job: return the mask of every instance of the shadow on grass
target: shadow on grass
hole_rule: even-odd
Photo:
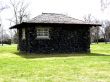
[[[78,56],[76,57],[85,56],[110,56],[110,55],[106,54],[92,53],[55,53],[45,54],[41,54],[35,53],[37,54],[31,53],[32,54],[27,53],[23,53],[17,52],[15,53],[13,53],[24,58],[30,59],[35,58],[44,58],[57,57],[73,57],[71,56],[75,57]]]

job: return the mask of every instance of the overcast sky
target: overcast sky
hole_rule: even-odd
[[[81,19],[86,15],[90,14],[90,13],[95,17],[98,19],[110,19],[110,11],[108,7],[103,13],[101,10],[100,4],[100,0],[25,0],[30,3],[29,10],[31,14],[31,18],[32,18],[42,13],[42,12],[45,13],[58,13],[65,14],[72,17],[79,19]],[[0,14],[1,16],[2,21],[3,19],[2,23],[4,27],[4,28],[8,30],[9,26],[10,26],[10,22],[7,20],[10,18],[12,18],[12,13],[10,9],[8,9],[10,8],[6,9]],[[9,2],[9,0],[0,0],[1,1],[6,4],[10,3]]]

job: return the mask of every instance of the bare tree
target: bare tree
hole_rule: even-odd
[[[103,37],[106,44],[108,40],[109,42],[110,40],[110,21],[106,20],[102,21],[102,24],[100,32],[101,32],[102,36],[102,39]]]
[[[110,21],[106,21],[105,34],[107,42],[108,41],[110,41]]]
[[[110,22],[106,21],[102,21],[102,27],[101,31],[105,40],[105,43],[108,43],[106,41],[108,38],[108,31],[109,33],[108,29],[109,31],[110,29],[109,30]],[[104,10],[108,8],[110,5],[110,0],[100,0],[101,7],[101,11],[104,12]]]
[[[30,15],[29,11],[28,10],[28,6],[30,5],[23,0],[10,0],[10,9],[12,10],[13,14],[13,18],[10,18],[9,20],[10,22],[15,24],[19,24],[23,22],[28,20]],[[15,33],[14,34],[18,33],[16,32],[18,31],[14,30]]]
[[[29,14],[28,7],[30,5],[23,0],[10,0],[10,8],[12,9],[13,13],[13,19],[11,19],[9,20],[15,24],[18,24],[23,22],[24,21],[28,20],[29,18],[30,12]]]
[[[10,7],[1,1],[0,2],[0,13],[5,9],[9,8]]]
[[[86,15],[83,17],[84,21],[91,23],[92,22],[94,17],[90,14]]]
[[[91,43],[95,41],[97,43],[98,43],[99,35],[99,29],[101,28],[97,27],[93,27],[89,29],[91,30],[90,31]],[[95,17],[90,14],[87,14],[89,15],[82,17],[85,19],[83,20],[89,23],[98,23],[100,22],[96,19],[95,18]]]
[[[7,42],[5,41],[10,39],[9,34],[7,34],[5,29],[4,29],[2,24],[1,23],[0,35],[0,42],[2,45],[3,46],[4,42]]]
[[[101,6],[101,10],[104,11],[107,7],[108,9],[108,7],[110,4],[110,0],[100,0]]]
[[[29,20],[30,12],[28,10],[29,3],[28,3],[23,0],[10,0],[10,9],[12,10],[13,14],[13,18],[9,19],[10,22],[14,24],[19,24],[25,21]],[[15,36],[12,38],[17,37],[17,31],[15,30],[14,29],[15,34],[14,32]],[[15,38],[17,39],[19,38]],[[16,40],[16,41],[17,41],[18,40]]]
[[[1,15],[0,17],[0,37],[1,35],[0,41],[3,47],[3,34],[4,30],[3,29]],[[5,5],[0,1],[0,13],[5,9],[9,8],[7,7],[9,6]]]

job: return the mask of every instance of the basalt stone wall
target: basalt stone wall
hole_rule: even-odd
[[[18,36],[18,47],[20,51],[25,51],[26,52],[28,47],[27,42],[27,37],[28,33],[26,31],[26,38],[24,39],[22,39],[22,28],[18,28],[20,29],[17,29],[19,35]],[[27,28],[24,29],[27,31]]]
[[[26,39],[24,40],[21,39],[22,35],[22,31],[20,31],[22,29],[19,29],[19,40],[20,51],[25,51],[31,53],[65,53],[80,52],[89,52],[90,50],[90,28],[86,26],[76,26],[72,25],[68,26],[67,24],[67,26],[63,25],[57,26],[59,25],[53,25],[51,26],[41,26],[44,27],[49,27],[50,29],[49,33],[50,35],[50,39],[37,39],[36,37],[37,35],[36,30],[37,26],[34,26],[26,28]]]

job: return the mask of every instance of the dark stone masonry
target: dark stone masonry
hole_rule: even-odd
[[[21,52],[36,53],[65,53],[82,52],[90,52],[90,27],[95,26],[101,26],[97,24],[93,24],[85,23],[79,20],[68,17],[64,16],[66,15],[56,14],[51,14],[49,13],[48,15],[46,14],[37,17],[32,20],[29,20],[32,22],[26,22],[16,25],[10,28],[17,28],[18,32],[18,43],[19,49]],[[42,37],[43,34],[42,31],[37,31],[37,28],[48,28],[49,30],[47,34],[44,31],[45,36],[49,38],[38,38],[38,36]],[[21,29],[24,29],[25,33],[25,37],[23,40],[23,30]],[[46,16],[48,16],[47,18],[46,20]],[[55,21],[56,19],[58,21]],[[64,20],[63,22],[61,21]],[[55,20],[53,20],[54,18]],[[38,33],[39,32],[41,33]]]

